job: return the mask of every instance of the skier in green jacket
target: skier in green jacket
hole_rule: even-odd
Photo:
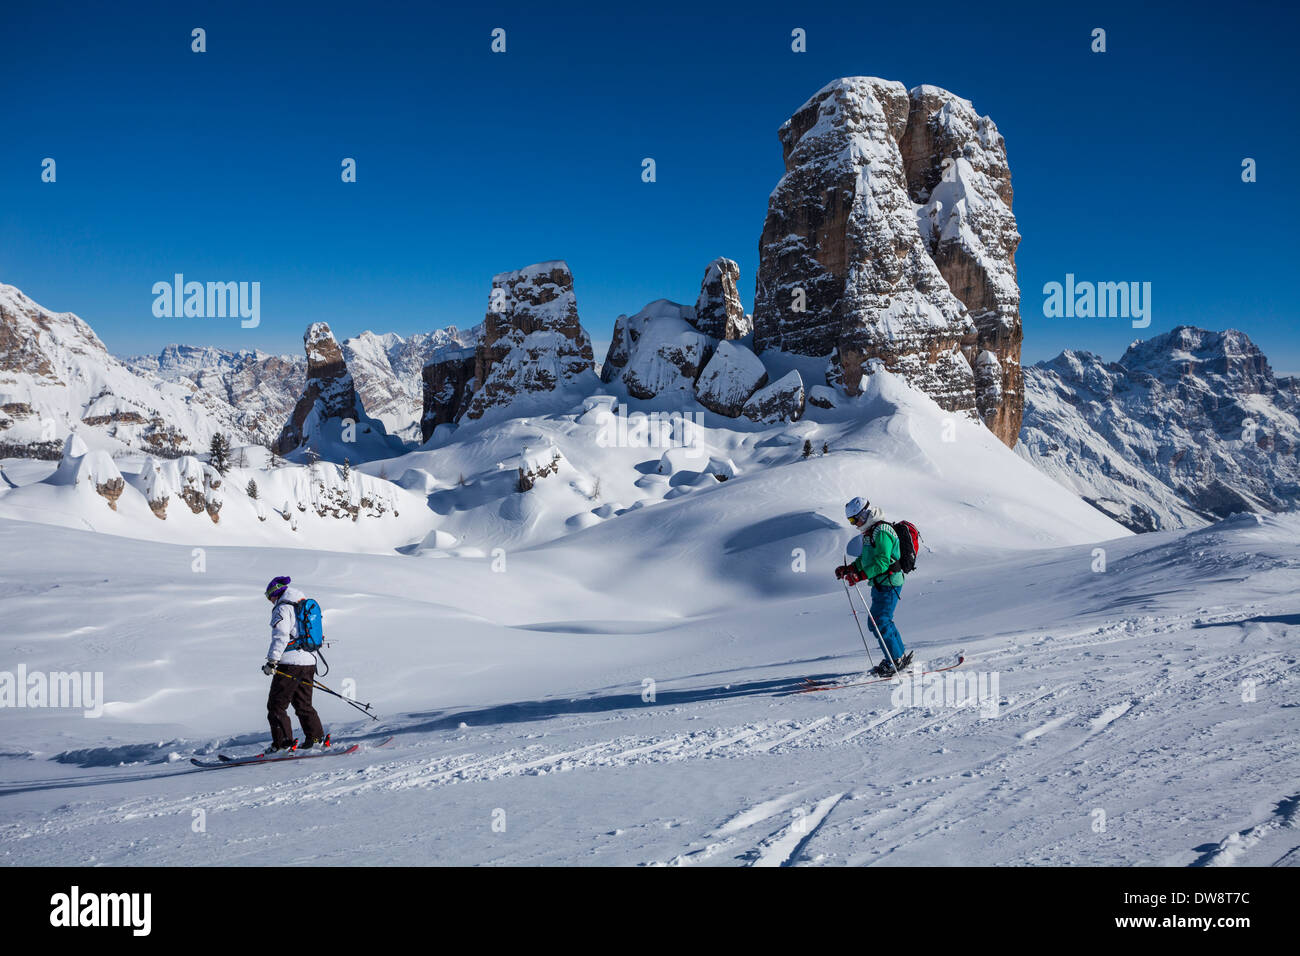
[[[853,586],[865,580],[872,583],[870,615],[873,628],[888,656],[874,670],[882,676],[889,676],[910,666],[912,654],[906,651],[894,620],[894,614],[901,596],[904,574],[899,568],[901,549],[897,534],[892,525],[883,519],[882,510],[862,497],[855,497],[845,505],[847,521],[861,532],[861,552],[851,561],[837,568],[836,577]]]

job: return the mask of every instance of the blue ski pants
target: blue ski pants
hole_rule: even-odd
[[[875,624],[879,628],[878,633],[895,661],[904,655],[904,645],[894,621],[895,610],[901,597],[901,587],[879,587],[873,585],[870,612]]]

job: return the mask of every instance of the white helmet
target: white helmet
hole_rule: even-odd
[[[867,499],[860,497],[855,497],[845,504],[846,519],[856,527],[862,528],[880,519],[882,512],[878,506],[873,506]]]

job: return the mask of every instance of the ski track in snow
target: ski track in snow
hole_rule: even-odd
[[[759,844],[755,851],[756,856],[751,865],[755,867],[779,867],[787,865],[803,845],[808,843],[831,811],[842,798],[843,793],[838,793],[821,800],[807,815],[800,815],[788,825]]]

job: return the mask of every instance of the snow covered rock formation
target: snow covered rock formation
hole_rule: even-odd
[[[870,359],[878,359],[947,409],[979,416],[1008,445],[1015,444],[1021,400],[1019,372],[1020,327],[1013,258],[1018,236],[1010,209],[1011,190],[1003,140],[990,119],[976,115],[970,103],[936,87],[922,86],[909,93],[902,84],[870,77],[850,77],[831,82],[809,100],[780,128],[786,171],[771,196],[761,241],[754,319],[756,352],[772,349],[828,359],[827,384],[857,395]],[[986,351],[978,385],[976,367]]]
[[[317,322],[309,326],[304,335],[307,363],[307,379],[303,392],[272,450],[281,455],[288,455],[303,450],[331,461],[352,458],[363,460],[379,457],[386,451],[394,453],[400,450],[402,444],[388,435],[382,423],[365,415],[343,353],[327,323]]]

